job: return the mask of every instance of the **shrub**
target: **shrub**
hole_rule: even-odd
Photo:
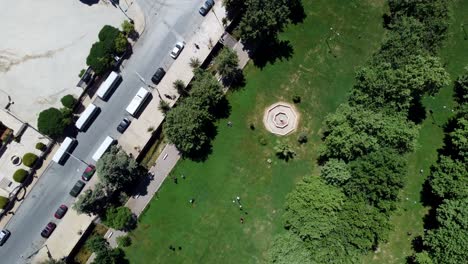
[[[126,51],[128,46],[128,42],[127,38],[124,34],[120,33],[119,33],[117,37],[115,38],[114,42],[115,46],[115,50],[117,53],[118,54],[122,54]]]
[[[131,238],[127,235],[123,236],[117,237],[117,243],[119,247],[127,247],[131,245]]]
[[[43,111],[39,114],[38,123],[38,130],[42,133],[54,138],[56,138],[62,135],[66,125],[63,121],[63,117],[62,112],[58,109],[54,108],[50,108]]]
[[[81,78],[82,78],[86,71],[85,69],[82,69],[79,74],[78,77]]]
[[[65,95],[65,96],[61,98],[61,102],[64,107],[71,109],[73,109],[73,108],[77,101],[73,96],[73,95],[68,94],[70,95]]]
[[[44,143],[40,142],[38,142],[35,146],[36,149],[41,151],[45,151],[46,149],[46,145]]]
[[[267,145],[267,139],[266,141],[265,137],[261,136],[258,138],[259,143],[264,146]]]
[[[25,179],[28,175],[28,172],[26,170],[22,169],[18,169],[13,175],[13,180],[19,183],[23,183]]]
[[[103,222],[108,226],[115,229],[120,230],[127,230],[131,228],[133,221],[133,214],[129,208],[124,206],[120,206],[122,207],[112,207],[108,208],[103,218]]]
[[[32,153],[26,153],[23,157],[23,164],[28,167],[32,167],[36,162],[38,158],[38,156]]]
[[[294,95],[292,99],[295,104],[297,104],[301,102],[301,97],[297,95]]]
[[[100,41],[105,41],[110,40],[113,42],[120,32],[119,29],[109,25],[104,25],[102,29],[100,31],[98,35]]]
[[[158,108],[161,112],[165,115],[169,112],[171,108],[168,102],[164,100],[160,100],[160,102]]]
[[[7,205],[9,200],[8,199],[7,197],[1,196],[0,197],[0,209],[4,209],[6,205]]]
[[[127,20],[126,20],[121,24],[122,30],[125,34],[127,36],[129,36],[135,31],[134,24],[133,24]]]
[[[298,140],[298,141],[300,144],[304,144],[308,142],[308,138],[306,133],[304,132],[303,132],[299,135]]]

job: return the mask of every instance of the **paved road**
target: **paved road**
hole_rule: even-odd
[[[79,143],[73,151],[73,155],[89,163],[93,163],[91,157],[107,135],[118,139],[119,135],[115,128],[124,116],[128,115],[124,110],[142,84],[135,72],[136,71],[148,81],[157,67],[161,66],[167,69],[171,65],[172,59],[167,55],[176,41],[187,39],[191,36],[203,19],[198,13],[198,8],[202,1],[186,0],[138,0],[146,18],[146,29],[134,47],[134,53],[122,71],[123,81],[107,102],[97,100],[96,103],[102,110],[92,124],[85,133],[79,133],[76,137]],[[43,246],[46,240],[40,237],[41,229],[50,221],[59,222],[53,218],[53,213],[58,206],[63,203],[71,206],[73,200],[68,193],[79,177],[86,166],[86,164],[70,156],[63,167],[53,162],[42,176],[7,226],[12,235],[5,245],[0,248],[0,262],[9,264],[22,263],[28,263],[27,257]]]

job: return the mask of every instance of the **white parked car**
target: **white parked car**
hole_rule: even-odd
[[[8,230],[5,229],[0,231],[0,246],[2,246],[4,244],[11,234]]]
[[[170,55],[173,59],[176,59],[179,55],[183,49],[184,47],[184,43],[180,42],[177,42],[175,45],[175,46],[171,52]]]

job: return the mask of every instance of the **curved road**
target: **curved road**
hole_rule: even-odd
[[[125,108],[142,85],[135,72],[136,71],[148,81],[156,69],[161,66],[167,70],[173,61],[168,55],[176,41],[183,41],[191,37],[204,18],[198,14],[198,8],[204,2],[201,0],[137,0],[145,16],[145,30],[136,44],[133,48],[133,54],[121,72],[123,79],[107,102],[96,100],[95,104],[100,107],[101,111],[86,132],[77,134],[78,145],[73,151],[74,156],[89,163],[93,163],[91,156],[99,146],[108,134],[117,140],[120,134],[115,130],[118,124],[126,114]],[[76,158],[70,157],[63,166],[52,162],[33,188],[6,227],[13,233],[10,238],[0,249],[0,262],[5,264],[28,263],[28,257],[44,245],[45,240],[40,235],[42,228],[50,221],[61,223],[52,216],[59,204],[67,204],[70,208],[74,200],[68,193],[80,176],[87,165]]]

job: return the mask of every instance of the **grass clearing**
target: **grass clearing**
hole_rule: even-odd
[[[230,118],[219,121],[211,155],[202,163],[183,160],[178,163],[171,176],[179,178],[177,185],[171,180],[166,181],[141,218],[137,229],[130,234],[133,242],[126,252],[131,263],[256,263],[265,261],[267,249],[276,233],[282,232],[282,212],[286,194],[292,190],[296,181],[316,170],[316,152],[320,139],[320,130],[324,117],[344,101],[354,81],[355,70],[362,65],[379,46],[384,34],[381,17],[385,7],[385,1],[372,1],[372,5],[356,1],[323,1],[303,1],[307,17],[303,23],[291,26],[281,35],[281,39],[290,41],[294,51],[291,58],[258,69],[251,62],[244,71],[247,85],[241,90],[227,94],[231,109]],[[291,102],[294,95],[301,96],[301,103],[295,105],[301,116],[298,131],[286,137],[277,137],[265,131],[262,121],[264,109],[277,101]],[[295,148],[297,155],[293,160],[286,162],[275,158],[273,148],[278,140],[285,141]],[[308,132],[309,142],[303,145],[298,145],[297,138],[302,130]],[[243,211],[233,199],[237,196],[241,197]],[[229,120],[234,124],[231,128],[226,125]],[[260,144],[260,138],[264,138],[267,144]],[[240,217],[245,218],[245,224],[240,224]],[[273,159],[271,165],[266,162],[267,158]],[[169,246],[174,246],[176,251],[169,250]],[[192,206],[189,199],[196,199]],[[252,123],[255,129],[249,129]]]
[[[429,208],[424,207],[421,202],[420,197],[423,184],[428,175],[430,168],[437,160],[437,151],[443,144],[443,126],[451,116],[454,103],[452,96],[453,92],[453,81],[463,72],[463,68],[468,65],[468,54],[466,49],[468,42],[465,38],[465,34],[460,26],[464,21],[468,12],[468,2],[459,0],[454,2],[452,10],[452,19],[447,40],[439,55],[446,65],[446,69],[451,77],[452,83],[444,88],[434,97],[425,97],[424,102],[426,109],[434,112],[433,119],[429,114],[422,124],[418,141],[418,149],[408,156],[408,169],[407,182],[401,193],[400,209],[393,216],[391,221],[395,230],[390,234],[388,243],[382,246],[377,254],[369,254],[362,263],[406,263],[406,257],[411,256],[413,252],[411,244],[414,238],[424,234],[423,218],[427,213]],[[419,172],[423,168],[423,175]]]

